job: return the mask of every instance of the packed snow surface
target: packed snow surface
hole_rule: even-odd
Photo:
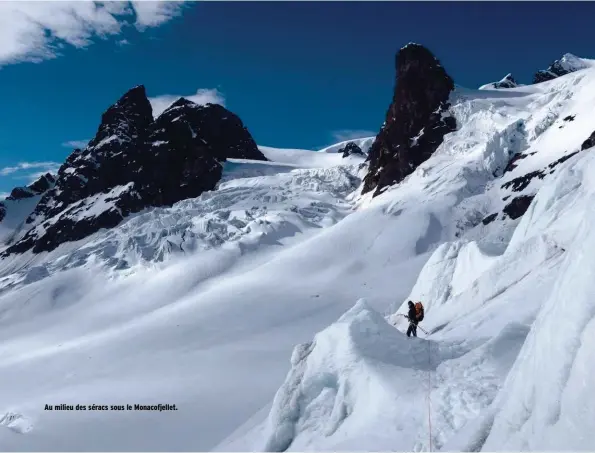
[[[458,127],[428,160],[403,182],[374,198],[359,195],[366,168],[363,157],[344,158],[336,150],[318,152],[260,147],[270,162],[228,161],[217,189],[168,208],[150,209],[128,218],[117,227],[59,247],[51,253],[14,255],[0,261],[0,450],[52,450],[219,450],[226,451],[365,450],[402,451],[589,450],[595,449],[593,395],[595,319],[595,268],[590,252],[595,246],[594,149],[577,152],[595,128],[595,70],[589,68],[537,85],[500,90],[456,90],[451,100]],[[422,300],[427,311],[418,338],[406,338],[406,300]],[[516,197],[534,197],[523,216],[509,215],[507,207]],[[133,405],[175,405],[176,411],[126,410]],[[55,410],[59,404],[73,405],[73,410]]]

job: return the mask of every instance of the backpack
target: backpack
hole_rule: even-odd
[[[419,322],[423,320],[424,316],[424,310],[423,306],[421,302],[417,302],[416,304],[415,302],[416,320],[418,322]]]

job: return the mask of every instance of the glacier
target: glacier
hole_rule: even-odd
[[[441,451],[586,450],[595,449],[593,395],[595,304],[592,299],[595,268],[589,251],[594,243],[595,159],[592,148],[580,148],[595,129],[595,65],[582,58],[579,70],[542,83],[497,90],[456,88],[449,107],[459,126],[413,174],[376,197],[360,194],[367,163],[361,156],[340,157],[341,143],[319,151],[258,147],[269,161],[228,160],[217,188],[169,207],[148,209],[128,217],[116,227],[37,255],[29,252],[0,259],[0,449],[7,451],[91,450],[344,451]],[[45,405],[123,405],[176,404],[176,411],[45,410]],[[419,338],[406,338],[403,314],[409,300],[422,300],[427,311]],[[354,141],[366,152],[373,139]]]

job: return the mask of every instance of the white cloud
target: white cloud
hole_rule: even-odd
[[[335,141],[340,142],[362,138],[372,137],[377,135],[377,133],[373,131],[365,130],[361,130],[346,129],[342,130],[338,130],[331,133]]]
[[[135,10],[136,16],[136,25],[139,30],[142,30],[147,27],[153,27],[158,26],[170,20],[174,17],[180,14],[183,2],[165,1],[161,2],[149,0],[147,1],[135,1],[131,2]]]
[[[5,167],[0,170],[0,176],[7,176],[12,175],[14,179],[26,179],[33,181],[42,175],[48,172],[55,173],[60,168],[60,163],[48,161],[49,162],[21,162],[13,166]],[[34,172],[28,172],[28,170],[38,170]]]
[[[142,30],[160,25],[181,13],[183,2],[155,1],[116,2],[78,1],[33,2],[21,1],[10,2],[0,2],[0,66],[24,61],[37,62],[59,56],[59,48],[69,45],[78,48],[89,46],[95,39],[118,35],[123,27],[133,22],[137,29]]]
[[[4,199],[10,195],[8,192],[0,192],[0,201]]]
[[[200,105],[210,103],[214,104],[225,105],[225,99],[223,94],[216,89],[198,89],[195,94],[187,95],[170,95],[168,94],[155,97],[149,99],[153,109],[154,118],[158,116],[173,103],[181,97],[185,98]]]
[[[85,148],[90,140],[91,139],[87,139],[83,140],[73,140],[62,143],[62,146],[68,148]]]

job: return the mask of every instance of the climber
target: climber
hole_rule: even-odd
[[[418,323],[422,321],[424,317],[424,311],[422,303],[418,301],[415,305],[412,301],[408,301],[409,310],[407,317],[410,323],[407,332],[407,336],[410,337],[412,333],[414,337],[417,337],[417,329]]]

